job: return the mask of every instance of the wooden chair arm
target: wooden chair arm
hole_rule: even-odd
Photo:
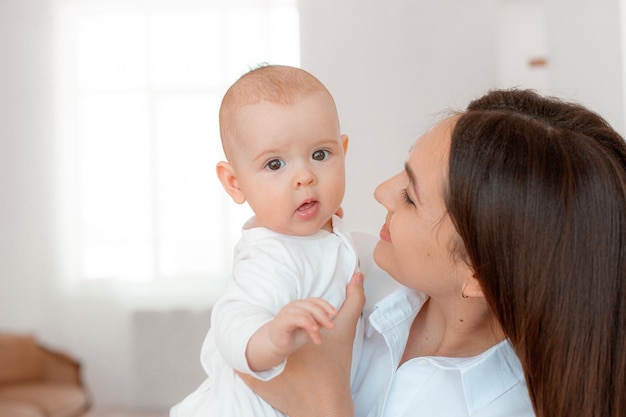
[[[54,382],[70,383],[75,385],[82,386],[81,371],[81,366],[79,362],[65,353],[52,350],[42,346],[39,346],[44,359],[44,380]]]

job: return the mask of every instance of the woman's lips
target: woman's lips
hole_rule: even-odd
[[[381,240],[391,243],[392,242],[390,233],[388,228],[386,224],[384,224],[381,229],[380,232],[379,236]]]

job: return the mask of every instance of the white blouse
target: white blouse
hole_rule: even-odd
[[[477,356],[468,358],[420,357],[407,361],[398,368],[413,320],[428,297],[424,294],[404,287],[400,287],[369,309],[369,317],[365,321],[365,334],[359,366],[352,388],[356,417],[406,417],[410,416],[429,417],[439,416],[452,417],[530,417],[534,416],[521,365],[509,342],[505,340]],[[365,285],[368,303],[377,299],[376,294],[388,294],[389,283],[383,271],[370,264],[365,272]],[[359,250],[363,266],[365,250]],[[379,289],[380,285],[387,289]]]

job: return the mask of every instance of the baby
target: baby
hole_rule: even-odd
[[[217,174],[225,190],[237,204],[248,203],[255,214],[243,227],[241,240],[236,244],[232,280],[226,294],[219,299],[212,311],[211,327],[202,348],[201,359],[208,378],[198,389],[171,410],[171,417],[204,416],[285,416],[256,395],[238,376],[236,370],[266,381],[282,372],[289,355],[306,343],[322,343],[320,328],[333,328],[332,319],[345,298],[345,286],[357,269],[358,259],[350,237],[338,216],[345,189],[345,157],[349,138],[341,134],[335,102],[329,92],[319,80],[304,70],[285,66],[262,66],[243,75],[225,94],[219,113],[221,141],[227,161],[217,163]],[[353,362],[358,360],[362,330],[358,328],[355,340]]]

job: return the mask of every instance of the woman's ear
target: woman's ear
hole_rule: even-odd
[[[231,164],[227,162],[222,161],[217,164],[216,168],[216,172],[219,179],[226,192],[230,195],[234,202],[238,204],[243,204],[246,200],[245,196],[241,188],[237,179],[236,174]]]
[[[466,277],[463,282],[462,287],[461,294],[463,298],[484,298],[484,294],[478,278],[472,270],[471,273],[466,275]]]
[[[478,278],[477,279],[477,274],[472,267],[465,262],[461,261],[456,264],[458,281],[460,286],[460,294],[462,298],[484,298],[484,294]]]
[[[341,135],[342,146],[343,144],[344,153],[347,153],[348,148],[348,144],[349,140],[348,136],[344,134]]]

